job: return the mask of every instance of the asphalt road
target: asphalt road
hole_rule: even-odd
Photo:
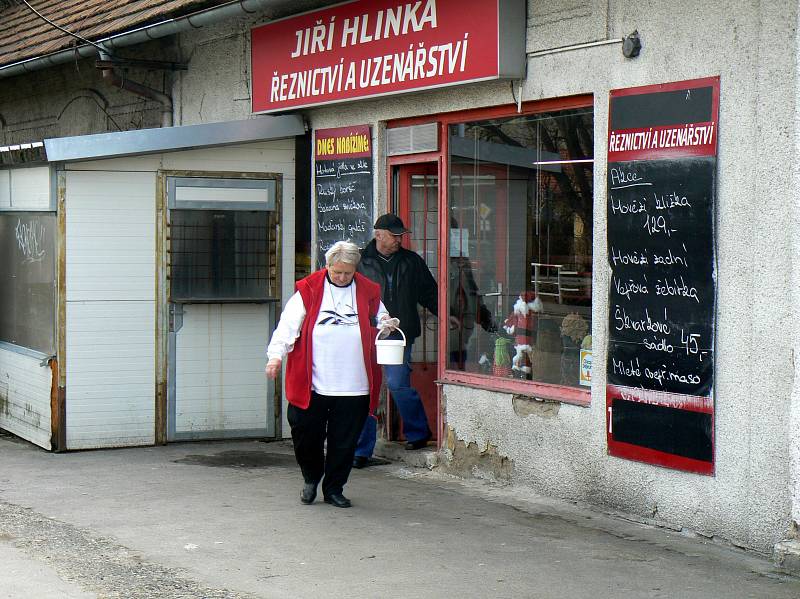
[[[10,436],[0,434],[0,598],[58,597],[213,598],[391,597],[412,599],[433,597],[616,599],[656,598],[799,599],[800,579],[780,574],[767,558],[708,540],[642,524],[583,507],[534,496],[523,489],[459,480],[396,462],[354,471],[345,491],[355,507],[341,510],[318,501],[309,507],[299,504],[301,479],[288,443],[248,442],[188,443],[160,447],[50,454]]]

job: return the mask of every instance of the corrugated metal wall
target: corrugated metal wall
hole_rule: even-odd
[[[66,181],[66,407],[67,449],[153,444],[155,428],[155,211],[156,177],[155,172],[68,172]]]

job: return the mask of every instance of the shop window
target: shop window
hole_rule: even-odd
[[[450,309],[447,370],[579,388],[590,382],[591,340],[593,184],[593,115],[591,107],[448,125],[449,190],[449,280],[447,301]]]
[[[55,354],[56,290],[56,247],[57,221],[55,212],[0,212],[0,307],[0,341],[33,350],[48,355]]]

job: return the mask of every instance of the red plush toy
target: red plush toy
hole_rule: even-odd
[[[534,292],[528,291],[519,295],[513,307],[513,311],[504,322],[503,328],[509,334],[514,336],[514,344],[515,354],[512,360],[512,371],[526,375],[531,372],[532,340],[535,336],[538,325],[538,314],[543,311],[543,304]]]

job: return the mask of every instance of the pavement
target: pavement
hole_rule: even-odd
[[[800,579],[780,572],[766,556],[746,552],[712,540],[648,525],[595,509],[536,496],[522,488],[454,478],[398,460],[353,471],[344,493],[354,502],[351,509],[338,509],[319,500],[311,506],[300,505],[301,478],[288,442],[235,441],[173,444],[169,446],[52,454],[0,432],[0,598],[318,598],[447,598],[619,599],[654,598],[797,599],[800,595]],[[423,465],[431,461],[424,451],[407,453]]]

